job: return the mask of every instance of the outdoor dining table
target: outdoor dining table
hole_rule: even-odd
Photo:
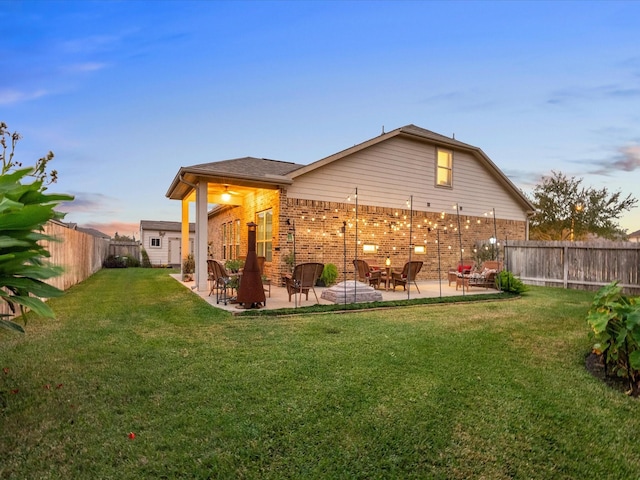
[[[389,266],[385,266],[385,271],[384,276],[381,277],[385,284],[385,290],[388,291],[390,287],[392,276],[393,267],[390,264]]]

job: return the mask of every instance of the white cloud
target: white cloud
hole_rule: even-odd
[[[83,63],[79,63],[75,64],[62,68],[63,71],[69,73],[81,73],[97,71],[106,68],[109,64],[98,62],[85,62]]]
[[[44,96],[51,93],[43,89],[35,90],[30,92],[17,90],[13,89],[0,89],[0,105],[7,105],[22,102],[33,100]]]

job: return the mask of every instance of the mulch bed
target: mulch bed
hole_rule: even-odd
[[[634,392],[629,392],[629,383],[627,379],[622,377],[606,375],[605,374],[604,364],[602,356],[592,352],[585,358],[585,366],[588,372],[611,388],[634,397],[640,397],[640,389],[636,388]]]

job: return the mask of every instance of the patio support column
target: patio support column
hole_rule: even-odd
[[[208,278],[207,271],[207,248],[208,232],[207,217],[208,195],[208,182],[200,180],[197,185],[196,196],[196,220],[195,225],[196,229],[195,254],[195,283],[198,291],[206,291]]]
[[[181,274],[184,274],[183,269],[184,263],[189,253],[190,238],[189,225],[189,201],[183,198],[182,203],[181,230],[181,256],[180,254],[181,261],[180,268]]]

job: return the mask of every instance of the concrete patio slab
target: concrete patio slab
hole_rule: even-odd
[[[428,280],[417,282],[420,293],[413,284],[407,292],[398,286],[395,291],[382,288],[378,290],[382,295],[382,301],[404,300],[408,299],[455,296],[498,293],[496,289],[489,289],[474,287],[470,289],[456,289],[455,285],[449,286],[447,281]],[[267,294],[266,305],[260,309],[275,309],[305,307],[317,304],[316,299],[312,291],[309,292],[309,299],[307,300],[305,295],[292,297],[290,302],[286,288],[272,284],[270,298]],[[196,291],[194,282],[182,282],[180,274],[171,274],[172,277],[194,293],[198,295],[214,307],[236,314],[248,310],[234,303],[229,303],[225,306],[222,302],[216,303],[215,293],[209,296],[209,291]],[[319,300],[319,304],[332,306],[333,302],[321,298],[322,293],[327,287],[314,287]]]

